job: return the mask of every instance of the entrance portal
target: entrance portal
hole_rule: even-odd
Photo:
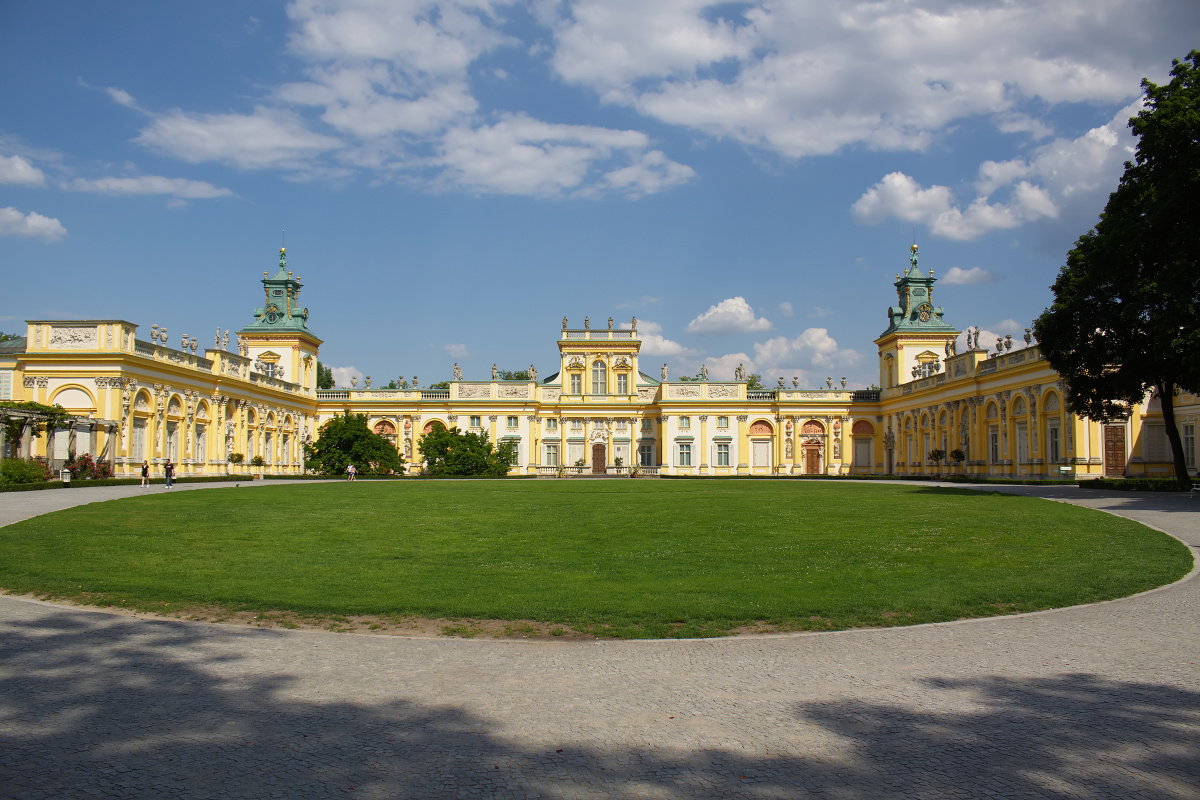
[[[1105,425],[1104,430],[1104,445],[1105,477],[1120,477],[1124,475],[1125,469],[1125,430],[1123,425]]]
[[[592,474],[606,474],[606,454],[605,445],[597,443],[592,445]]]
[[[819,473],[820,450],[816,447],[810,447],[804,449],[804,473],[810,475],[815,475]]]

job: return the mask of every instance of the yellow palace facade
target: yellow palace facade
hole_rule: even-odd
[[[1171,475],[1173,470],[1159,403],[1152,396],[1122,419],[1096,423],[1068,412],[1064,384],[1032,342],[1001,341],[990,347],[969,330],[963,353],[953,346],[960,334],[933,303],[934,276],[918,267],[915,245],[908,267],[894,284],[898,304],[888,309],[888,327],[877,339],[880,389],[854,390],[829,380],[824,387],[774,386],[751,390],[739,368],[734,380],[669,381],[664,367],[657,378],[642,370],[636,318],[631,327],[561,323],[557,371],[541,380],[533,369],[527,381],[465,381],[456,370],[448,389],[316,389],[319,339],[308,330],[308,310],[299,304],[301,284],[287,269],[283,251],[276,274],[263,273],[264,302],[229,351],[228,331],[200,352],[197,338],[184,335],[174,344],[166,329],[151,325],[149,342],[137,324],[122,320],[29,320],[25,338],[0,344],[0,399],[62,405],[73,417],[70,427],[34,437],[26,424],[19,436],[0,442],[0,456],[42,457],[55,469],[72,453],[89,453],[121,475],[137,475],[144,460],[157,475],[167,459],[177,464],[177,475],[302,474],[304,443],[317,436],[324,421],[346,411],[367,415],[371,427],[398,447],[412,473],[420,472],[418,440],[437,425],[487,433],[491,441],[511,440],[518,455],[512,474],[623,473],[636,463],[645,475],[742,476],[761,475],[970,474],[992,477],[1046,478],[1068,476]],[[1183,394],[1175,404],[1190,473],[1196,469],[1200,398]],[[964,453],[963,463],[930,461],[934,450]],[[11,419],[21,419],[20,411],[0,410]]]

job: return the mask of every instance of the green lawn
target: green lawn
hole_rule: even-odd
[[[996,493],[902,485],[767,481],[623,481],[391,481],[210,489],[149,496],[83,506],[0,528],[0,585],[5,589],[158,610],[200,604],[323,615],[352,614],[543,621],[605,636],[695,636],[758,622],[780,629],[821,629],[916,623],[1058,607],[1127,595],[1175,580],[1191,569],[1191,555],[1178,541],[1126,519],[1058,503]]]

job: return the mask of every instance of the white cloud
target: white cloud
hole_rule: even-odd
[[[670,161],[656,151],[644,152],[648,140],[644,133],[585,126],[550,124],[522,115],[505,115],[497,124],[449,130],[441,141],[439,155],[431,161],[444,169],[440,182],[482,193],[519,194],[551,197],[569,194],[588,194],[595,191],[596,171],[605,169],[614,161],[627,163],[604,174],[602,181],[612,188],[634,195],[655,192],[688,179],[693,173],[691,168]]]
[[[724,380],[733,381],[736,368],[741,364],[748,375],[755,371],[753,360],[745,353],[739,352],[716,357],[709,357],[703,360],[709,368],[710,380]]]
[[[345,367],[331,367],[331,372],[335,385],[340,388],[351,388],[351,377],[357,377],[359,386],[363,385],[364,374],[352,365]]]
[[[466,344],[455,344],[451,343],[443,345],[443,348],[448,355],[456,359],[462,359],[468,357],[469,353]]]
[[[782,315],[786,318],[792,318],[794,311],[792,304],[786,301],[779,304],[779,308]]]
[[[975,267],[965,270],[959,267],[952,267],[940,278],[945,284],[962,285],[972,285],[992,283],[1000,281],[1002,277],[981,267]]]
[[[833,315],[833,311],[824,307],[816,306],[807,316],[810,318],[824,318]]]
[[[0,236],[19,236],[40,238],[48,242],[56,241],[66,236],[67,232],[58,219],[47,217],[35,212],[25,214],[12,207],[0,208]]]
[[[829,368],[855,364],[859,359],[858,353],[853,350],[840,348],[825,328],[808,328],[795,338],[776,337],[754,345],[755,363],[765,374],[772,373],[781,369],[795,371],[805,368]]]
[[[549,63],[564,81],[593,89],[604,102],[629,106],[662,121],[741,141],[792,157],[831,153],[856,143],[879,149],[922,149],[960,120],[975,117],[990,120],[998,130],[1043,138],[1051,133],[1048,124],[1027,114],[1028,108],[1080,102],[1114,103],[1136,96],[1142,75],[1163,76],[1162,52],[1186,52],[1200,16],[1194,4],[1169,3],[1154,7],[1117,0],[1063,0],[1053,5],[1027,0],[988,4],[834,0],[823,3],[756,2],[715,5],[705,0],[579,0],[573,3],[543,4],[542,17],[553,19],[555,47]],[[1125,35],[1130,30],[1164,30],[1170,42]]]
[[[979,196],[964,210],[954,203],[949,187],[935,186],[926,189],[905,173],[895,172],[889,174],[863,194],[852,207],[852,215],[861,223],[876,224],[890,217],[926,225],[933,235],[957,241],[970,240],[993,230],[1012,228],[1027,221],[1058,216],[1058,209],[1045,190],[1026,181],[1019,182],[1013,187],[1009,203],[989,203],[987,196]]]
[[[242,169],[297,168],[316,155],[341,147],[337,139],[310,131],[299,116],[289,111],[258,106],[252,114],[189,114],[177,109],[153,117],[150,125],[143,129],[135,142],[191,163],[214,161],[228,164]]]
[[[8,157],[0,156],[0,184],[42,186],[46,180],[42,171],[36,167],[27,159],[18,155]]]
[[[641,341],[640,354],[658,356],[688,358],[693,358],[702,355],[703,351],[690,348],[672,340],[667,339],[662,336],[662,328],[660,324],[644,320],[638,320],[638,337]],[[630,323],[622,323],[621,328],[627,328]]]
[[[735,296],[721,301],[696,317],[686,327],[687,333],[700,334],[740,333],[758,332],[771,329],[772,325],[766,318],[756,317],[752,308],[742,296]]]
[[[109,87],[105,90],[113,101],[125,107],[140,111],[142,110],[133,97],[125,90],[115,87]]]
[[[114,195],[169,195],[178,199],[204,199],[228,196],[233,194],[229,189],[218,187],[206,182],[177,178],[168,178],[160,176],[142,176],[126,178],[108,177],[92,180],[76,179],[68,186],[77,191],[99,192]]]
[[[1029,222],[1066,216],[1074,226],[1082,214],[1086,225],[1121,175],[1124,162],[1133,156],[1134,140],[1125,123],[1142,108],[1140,101],[1120,109],[1109,122],[1073,139],[1056,139],[1038,148],[1030,160],[986,161],[981,164],[975,186],[977,196],[964,210],[955,204],[951,190],[944,186],[923,187],[905,173],[893,172],[865,192],[852,207],[853,216],[861,223],[875,224],[889,218],[927,225],[932,234],[954,240],[970,240],[993,230],[1013,228]],[[989,196],[998,191],[1008,192],[1008,202],[991,203]]]

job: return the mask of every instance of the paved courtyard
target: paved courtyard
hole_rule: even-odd
[[[1192,579],[1129,599],[1038,614],[907,628],[696,641],[504,642],[251,629],[120,616],[0,596],[0,798],[251,798],[347,796],[369,798],[803,798],[1200,798],[1200,580]],[[1200,547],[1200,501],[1182,497],[1097,492],[1068,487],[1010,487],[1014,491],[1100,508],[1145,522]],[[165,490],[117,487],[0,495],[0,525],[79,502]]]

